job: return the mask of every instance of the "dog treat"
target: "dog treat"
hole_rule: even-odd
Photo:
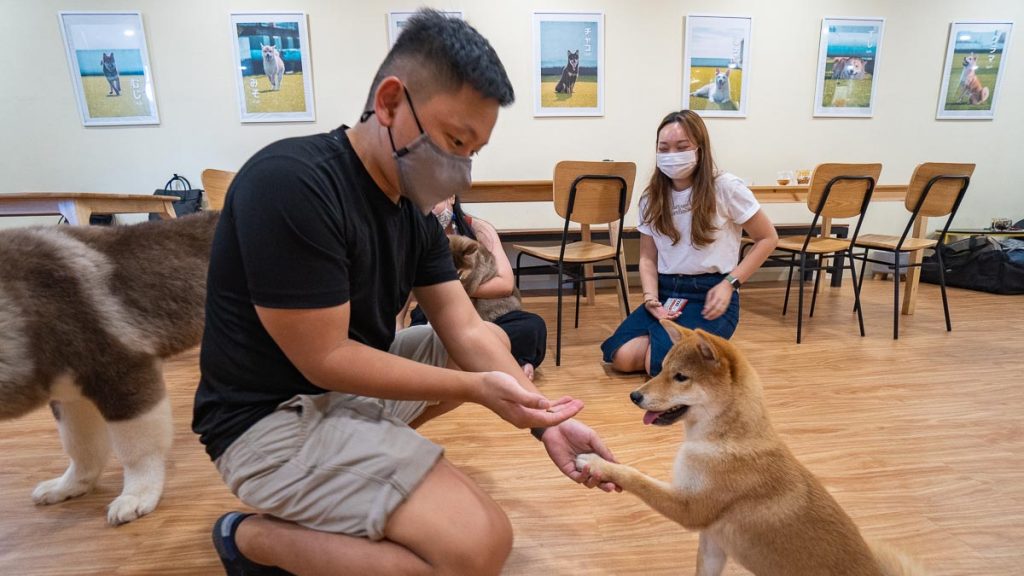
[[[679,311],[685,306],[688,300],[684,298],[669,298],[663,305],[665,309],[672,313]]]

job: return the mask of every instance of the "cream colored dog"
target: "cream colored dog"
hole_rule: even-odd
[[[889,547],[865,543],[857,527],[817,479],[799,463],[773,429],[764,404],[759,376],[732,343],[700,330],[692,331],[666,320],[661,321],[675,344],[666,356],[661,373],[630,394],[632,401],[647,411],[643,418],[645,424],[668,425],[682,419],[686,426],[686,439],[676,459],[674,483],[659,481],[628,466],[608,462],[593,453],[578,456],[576,467],[633,493],[658,512],[689,529],[700,531],[697,570],[699,576],[720,575],[729,556],[758,576],[891,575],[923,574],[922,568]]]

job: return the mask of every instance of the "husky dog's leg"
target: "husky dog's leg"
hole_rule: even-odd
[[[124,468],[124,485],[121,495],[108,505],[108,522],[113,525],[125,523],[136,519],[154,510],[161,497],[165,476],[165,463],[172,439],[172,422],[169,401],[166,395],[149,410],[133,419],[109,423],[110,433],[114,449]]]
[[[79,397],[71,400],[55,400],[51,402],[51,408],[57,421],[61,440],[64,448],[70,459],[70,464],[62,476],[38,484],[32,494],[33,501],[37,504],[51,504],[82,495],[90,491],[98,478],[109,456],[110,447],[106,424],[95,405],[88,400]]]
[[[711,537],[706,531],[701,531],[699,539],[696,576],[719,576],[723,573],[727,560],[727,556],[725,552]]]

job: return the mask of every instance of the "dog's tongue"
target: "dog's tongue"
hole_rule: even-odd
[[[643,421],[645,425],[650,425],[664,412],[646,411],[643,417]]]

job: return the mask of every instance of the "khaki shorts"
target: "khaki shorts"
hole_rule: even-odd
[[[245,504],[270,515],[313,529],[378,540],[382,538],[389,516],[417,486],[442,456],[444,450],[408,426],[431,402],[384,400],[335,392],[316,395],[298,395],[279,405],[276,411],[256,423],[233,443],[215,463],[228,486]],[[443,346],[430,326],[417,326],[399,332],[389,352],[422,363],[443,367],[448,358]]]

